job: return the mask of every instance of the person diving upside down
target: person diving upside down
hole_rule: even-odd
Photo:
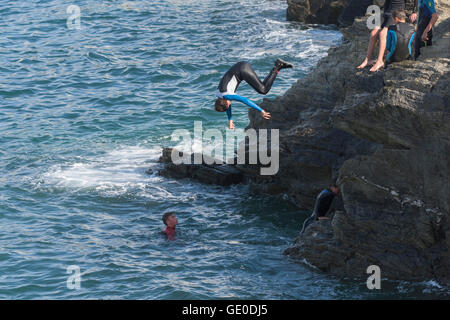
[[[242,81],[246,81],[251,86],[259,93],[264,95],[269,92],[276,77],[281,69],[288,68],[293,68],[292,64],[285,62],[280,59],[277,59],[273,68],[264,80],[265,81],[261,81],[249,63],[245,61],[238,62],[229,69],[222,78],[219,84],[217,94],[217,99],[215,103],[215,110],[219,112],[226,112],[228,117],[229,127],[232,131],[235,127],[232,118],[232,114],[231,101],[239,101],[261,112],[262,117],[266,119],[270,119],[270,113],[265,111],[252,101],[235,93],[239,85]]]

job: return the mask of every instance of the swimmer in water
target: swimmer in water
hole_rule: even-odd
[[[268,119],[271,117],[270,113],[262,109],[255,103],[247,98],[240,96],[235,93],[241,81],[245,81],[259,93],[264,95],[269,92],[276,77],[281,69],[288,68],[293,68],[292,64],[285,62],[280,59],[277,59],[273,68],[264,80],[265,81],[261,81],[249,63],[244,61],[238,62],[229,69],[222,78],[219,84],[217,94],[217,99],[215,103],[215,110],[219,112],[226,112],[228,117],[229,129],[234,129],[235,127],[232,118],[232,113],[231,102],[232,100],[241,102],[260,112],[263,118]]]
[[[170,241],[175,239],[175,230],[176,226],[178,223],[178,221],[173,212],[167,212],[163,214],[162,219],[163,223],[166,225],[166,229],[162,231],[167,237]]]

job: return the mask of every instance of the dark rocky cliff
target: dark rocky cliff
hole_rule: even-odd
[[[288,6],[286,14],[288,20],[298,21],[303,23],[312,24],[335,24],[344,27],[352,25],[355,18],[360,17],[365,15],[368,6],[375,4],[381,7],[385,4],[385,0],[287,0]],[[408,13],[412,11],[414,0],[406,0]]]
[[[337,24],[339,16],[350,1],[351,0],[287,0],[288,5],[287,14],[287,20],[294,20],[305,23],[312,24]]]
[[[353,25],[342,30],[344,37],[342,44],[329,50],[328,56],[320,61],[307,77],[298,81],[283,95],[272,101],[265,99],[261,106],[272,113],[272,121],[266,121],[254,110],[249,110],[250,128],[280,128],[280,170],[276,176],[262,179],[257,168],[244,167],[246,174],[252,177],[254,189],[264,192],[285,192],[299,206],[311,209],[316,195],[325,186],[337,179],[342,191],[342,205],[331,221],[317,221],[284,252],[292,257],[307,261],[321,270],[342,276],[366,276],[366,268],[373,264],[380,266],[383,276],[395,279],[435,279],[448,283],[450,276],[450,108],[448,96],[450,85],[449,69],[450,57],[450,0],[438,1],[439,20],[435,30],[434,46],[423,49],[419,61],[406,61],[390,65],[386,70],[372,74],[368,70],[356,71],[356,65],[363,60],[368,42],[368,30],[363,19],[357,19]]]

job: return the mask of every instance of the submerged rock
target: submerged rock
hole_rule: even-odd
[[[217,159],[212,158],[201,154],[182,155],[181,157],[185,157],[185,163],[178,164],[172,163],[172,152],[176,152],[178,154],[183,154],[172,148],[164,148],[163,153],[158,162],[164,163],[164,168],[157,173],[162,176],[180,179],[185,178],[189,178],[203,183],[227,186],[243,182],[244,177],[243,173],[231,165],[226,164]],[[194,159],[201,159],[201,163],[196,165]]]
[[[329,50],[327,57],[323,58],[307,77],[298,81],[283,95],[272,101],[265,99],[261,106],[272,114],[272,121],[264,121],[254,110],[249,110],[250,128],[280,128],[280,171],[270,180],[274,190],[277,186],[300,206],[311,209],[316,195],[325,186],[337,179],[342,191],[343,209],[336,212],[332,220],[314,222],[285,253],[301,261],[306,261],[321,270],[345,277],[366,277],[367,266],[377,265],[381,268],[382,276],[393,279],[435,280],[445,283],[450,283],[450,195],[450,106],[448,96],[450,85],[449,67],[450,63],[450,0],[445,0],[438,3],[439,20],[434,32],[433,47],[422,48],[422,54],[418,61],[406,61],[389,65],[385,70],[372,74],[367,69],[359,71],[355,68],[364,58],[367,49],[369,32],[363,19],[357,19],[351,27],[341,29],[344,36],[342,44]],[[259,178],[255,168],[247,171],[256,184]]]

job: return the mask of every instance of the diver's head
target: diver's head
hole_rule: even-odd
[[[231,101],[226,99],[220,98],[218,98],[215,103],[215,105],[214,109],[219,112],[225,112],[229,107],[231,103]]]
[[[396,10],[394,13],[394,19],[396,23],[403,23],[405,22],[407,17],[406,16],[406,12],[403,10]]]

